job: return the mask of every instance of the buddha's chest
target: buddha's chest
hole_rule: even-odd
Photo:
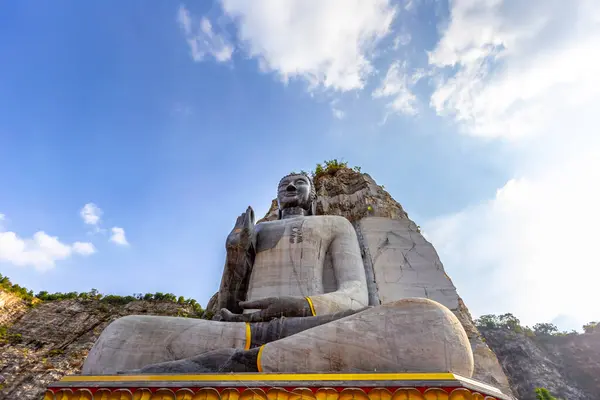
[[[291,220],[277,221],[261,228],[257,233],[256,244],[256,256],[249,284],[248,299],[253,299],[272,296],[307,296],[323,292],[323,267],[327,250],[331,241],[331,232],[325,225],[321,225],[312,220],[317,218],[296,218]]]

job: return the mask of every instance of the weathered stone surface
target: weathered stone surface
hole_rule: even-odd
[[[536,400],[534,389],[540,387],[547,388],[556,398],[572,400],[600,400],[600,332],[587,334],[572,334],[565,336],[529,336],[506,329],[481,329],[487,343],[499,358],[508,376],[512,390],[520,400]]]
[[[261,368],[266,372],[278,372],[282,371],[302,373],[317,372],[430,372],[448,371],[469,377],[473,374],[473,358],[468,339],[456,316],[448,309],[436,302],[423,298],[399,300],[365,310],[353,315],[309,329],[283,339],[265,345],[261,360]]]
[[[379,299],[383,304],[408,297],[422,297],[434,300],[453,310],[458,309],[458,297],[456,289],[446,274],[435,250],[431,244],[425,240],[414,223],[406,218],[396,220],[382,217],[367,217],[359,221],[357,227],[361,231],[364,247],[371,259]]]
[[[103,332],[86,359],[82,369],[82,374],[114,374],[120,371],[142,368],[147,365],[162,362],[183,359],[209,351],[224,348],[244,348],[246,343],[246,328],[244,323],[211,321],[177,317],[162,317],[143,315],[129,315],[112,322]]]
[[[310,296],[317,315],[325,315],[340,311],[360,309],[368,305],[368,295],[360,251],[355,231],[352,226],[346,219],[336,216],[318,216],[265,222],[257,226],[258,243],[273,232],[280,231],[277,240],[271,249],[258,249],[248,289],[247,299],[252,300],[277,296],[291,296],[302,297]],[[341,287],[335,287],[335,292],[325,290],[328,282],[324,282],[325,266],[332,268],[335,272],[336,280],[345,284]],[[332,261],[329,265],[324,261],[328,259]]]
[[[219,293],[217,291],[209,300],[205,309],[205,314],[204,312],[203,318],[210,316],[215,315],[219,309],[218,306],[218,297]]]
[[[24,314],[27,310],[27,306],[25,302],[20,298],[9,292],[4,291],[0,289],[0,326],[9,324],[16,320]]]

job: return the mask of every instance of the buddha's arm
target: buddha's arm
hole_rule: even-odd
[[[248,209],[238,217],[234,228],[228,237],[226,243],[226,260],[219,291],[218,308],[220,310],[224,308],[234,313],[240,313],[244,310],[239,305],[240,301],[246,300],[247,291],[250,275],[254,264],[255,256],[256,233],[254,227],[254,212],[250,206]]]
[[[329,251],[332,256],[334,270],[338,283],[338,290],[334,292],[328,293],[321,295],[310,296],[309,299],[314,309],[315,315],[324,315],[347,310],[356,310],[364,307],[368,305],[368,292],[365,273],[363,263],[356,233],[349,221],[340,219],[340,223],[336,228],[337,233],[330,246]]]
[[[219,292],[219,305],[218,309],[226,308],[233,313],[242,313],[243,311],[239,304],[242,301],[246,300],[249,279],[255,256],[254,248],[253,247],[246,251],[242,248],[227,249],[226,259]]]

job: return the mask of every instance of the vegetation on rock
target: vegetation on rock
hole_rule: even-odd
[[[583,329],[585,333],[589,333],[600,332],[600,322],[598,322],[592,321],[594,322],[590,322],[587,324],[583,325]]]
[[[16,344],[21,342],[22,340],[22,335],[18,333],[9,333],[8,331],[8,327],[6,326],[0,326],[0,345],[7,344]]]
[[[547,389],[543,388],[536,388],[535,391],[536,396],[537,400],[561,400],[557,398],[551,395],[551,394]]]
[[[32,291],[11,282],[9,278],[0,274],[0,289],[12,293],[26,301],[29,306],[33,306],[40,301],[46,302],[50,301],[71,300],[75,299],[86,300],[95,300],[112,305],[124,305],[134,301],[162,301],[176,303],[192,307],[193,313],[187,316],[195,317],[201,315],[204,311],[198,302],[194,299],[190,298],[186,299],[182,296],[178,297],[171,293],[164,293],[160,292],[143,294],[139,293],[127,296],[113,295],[104,295],[99,293],[97,289],[92,289],[88,292],[49,293],[46,291],[41,291],[34,295]]]
[[[322,164],[318,162],[313,172],[311,172],[313,179],[317,179],[322,176],[327,175],[333,175],[339,170],[344,168],[348,168],[347,166],[347,162],[339,161],[335,159],[327,161],[327,160]]]
[[[33,295],[33,291],[27,289],[17,284],[12,284],[9,278],[0,274],[0,289],[11,293],[24,300],[30,306],[34,304],[35,300],[35,296]]]
[[[474,321],[475,325],[479,328],[490,329],[507,329],[515,332],[516,333],[522,333],[528,336],[535,336],[539,337],[548,336],[557,336],[578,335],[578,331],[572,330],[571,332],[563,331],[559,331],[557,327],[551,323],[537,323],[532,328],[528,326],[523,326],[520,324],[520,320],[510,313],[499,315],[490,314],[484,315]],[[600,328],[598,326],[599,322],[591,322],[584,325],[583,328],[584,333],[600,332]]]
[[[310,176],[314,180],[326,175],[334,175],[338,171],[345,168],[349,168],[348,163],[344,161],[340,161],[336,159],[326,160],[322,163],[317,163],[315,169],[315,170],[309,172],[302,170],[300,172],[292,171],[289,175],[296,175],[298,174]],[[361,173],[361,166],[356,166],[352,168],[355,172]]]

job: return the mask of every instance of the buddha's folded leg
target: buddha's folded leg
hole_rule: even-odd
[[[293,335],[302,331],[334,321],[362,311],[369,308],[367,307],[361,310],[349,310],[326,315],[307,317],[280,318],[265,322],[251,323],[251,348],[256,347]]]
[[[473,356],[467,336],[459,321],[450,310],[438,303],[427,299],[406,299],[372,308],[307,329],[251,350],[235,349],[222,349],[204,353],[180,360],[146,366],[133,373],[168,372],[293,372],[297,373],[318,372],[434,372],[450,371],[470,378],[473,371]]]
[[[400,372],[432,372],[449,371],[468,377],[472,375],[474,365],[472,351],[465,332],[455,315],[448,309],[439,303],[426,299],[411,298],[398,301],[369,309],[295,334],[262,346],[258,358],[258,370],[268,372]]]
[[[230,322],[220,322],[189,318],[135,315],[120,318],[111,323],[102,333],[88,355],[82,369],[82,374],[109,374],[124,370],[138,369],[150,364],[183,359],[213,350],[222,349],[249,348],[246,343],[250,333],[246,323]]]
[[[359,310],[350,310],[323,316],[290,318],[281,318],[266,322],[252,323],[248,325],[251,344],[245,343],[244,349],[230,347],[224,348],[216,348],[216,350],[201,352],[182,359],[163,361],[147,364],[142,367],[121,369],[117,370],[118,373],[134,374],[139,373],[190,373],[213,372],[257,372],[257,358],[259,350],[257,346],[292,335],[307,329],[334,321],[359,312]],[[246,350],[253,346],[253,350]]]

